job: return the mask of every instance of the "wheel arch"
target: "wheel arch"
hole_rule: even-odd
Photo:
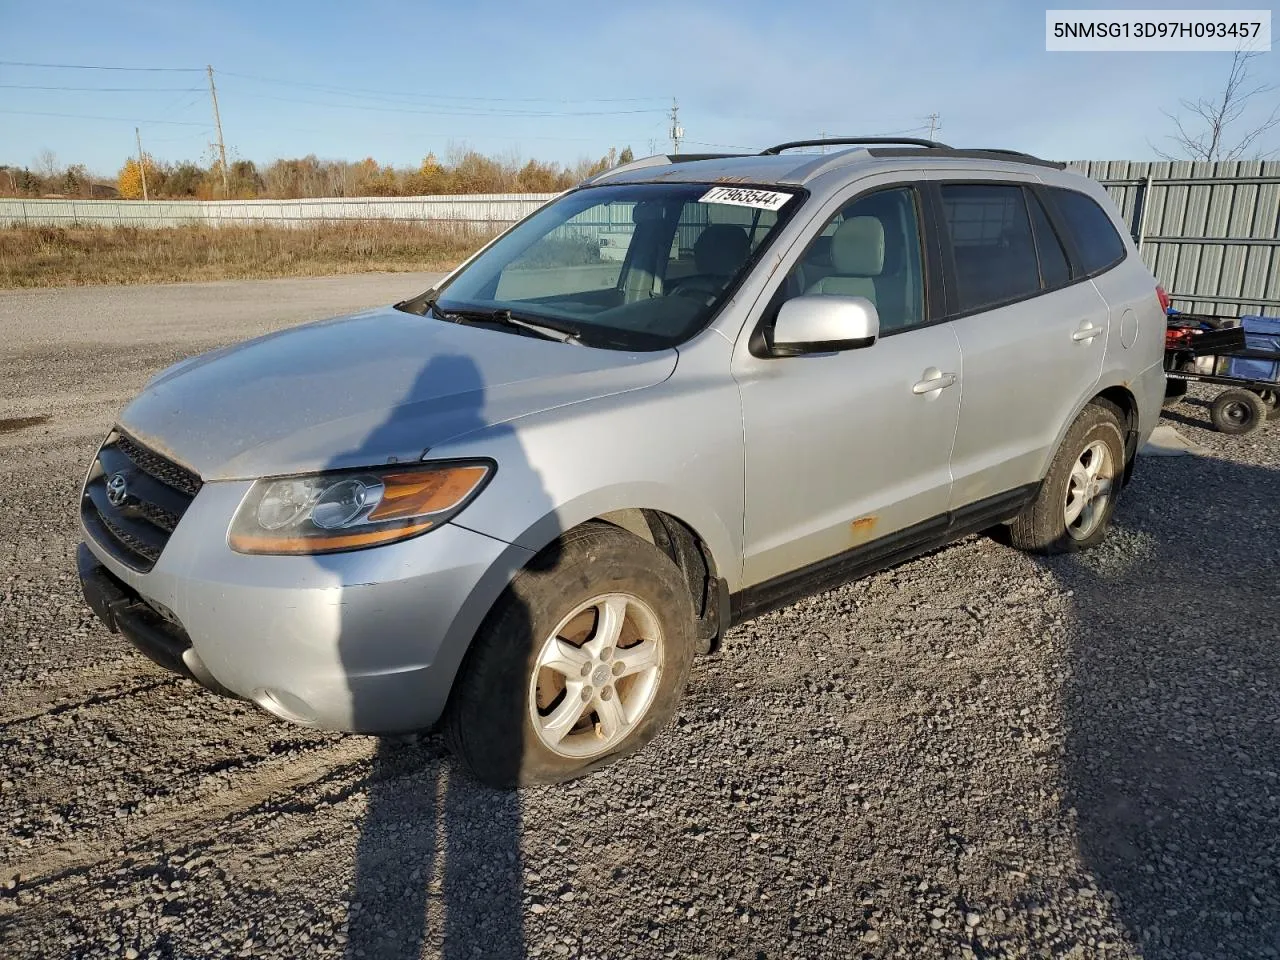
[[[1127,485],[1131,478],[1134,466],[1140,433],[1138,400],[1132,391],[1125,384],[1116,384],[1100,390],[1087,402],[1107,406],[1113,409],[1120,417],[1125,436],[1124,450],[1125,458],[1122,486]]]
[[[527,529],[515,540],[536,555],[547,549],[566,533],[588,523],[606,523],[627,531],[659,548],[675,563],[685,577],[698,618],[699,653],[708,653],[716,649],[721,634],[728,625],[728,597],[738,578],[741,560],[735,556],[733,542],[726,527],[715,518],[695,509],[678,509],[655,498],[631,499],[647,505],[639,506],[602,502],[594,495],[584,502],[563,506]]]
[[[1125,438],[1125,463],[1122,485],[1127,484],[1131,476],[1140,432],[1140,407],[1137,397],[1127,384],[1121,380],[1104,386],[1097,384],[1076,405],[1061,425],[1053,444],[1049,449],[1039,472],[1042,479],[1048,470],[1067,433],[1085,408],[1091,404],[1105,406],[1114,411],[1120,419]]]

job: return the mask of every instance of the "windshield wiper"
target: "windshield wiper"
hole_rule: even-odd
[[[509,309],[503,308],[492,311],[469,309],[447,309],[438,305],[434,299],[424,305],[443,320],[463,323],[476,321],[489,322],[527,330],[545,339],[581,345],[580,332],[574,327],[554,321],[541,319],[535,321],[514,316]]]
[[[514,316],[508,308],[494,311],[488,318],[494,322],[526,329],[539,335],[559,342],[581,344],[580,334],[578,330],[571,326],[543,319],[534,321]]]

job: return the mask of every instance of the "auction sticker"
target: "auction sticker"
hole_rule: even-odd
[[[787,192],[772,191],[741,187],[720,186],[711,189],[698,200],[703,203],[716,203],[749,207],[776,211],[788,202],[794,194]]]

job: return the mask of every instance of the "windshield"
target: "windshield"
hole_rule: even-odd
[[[571,330],[584,345],[648,351],[677,345],[703,328],[798,203],[796,192],[706,184],[619,185],[584,188],[557,199],[508,232],[436,293],[436,313],[491,312]]]

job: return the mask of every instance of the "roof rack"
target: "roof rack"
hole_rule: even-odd
[[[940,148],[937,152],[929,151],[925,155],[961,159],[990,160],[1041,166],[1056,169],[1065,169],[1065,163],[1043,159],[1024,152],[999,148]],[[872,149],[868,151],[873,157],[898,157],[921,156],[921,151],[914,149],[901,149],[894,147],[885,149]]]
[[[665,154],[666,158],[672,163],[691,162],[712,159],[720,159],[744,156],[744,154],[726,153],[698,153],[694,154]]]
[[[807,146],[846,145],[909,145],[934,149],[949,150],[954,148],[939,142],[917,138],[895,137],[839,137],[837,138],[823,138],[793,141],[782,143],[763,150],[760,155],[776,155],[784,150]]]

